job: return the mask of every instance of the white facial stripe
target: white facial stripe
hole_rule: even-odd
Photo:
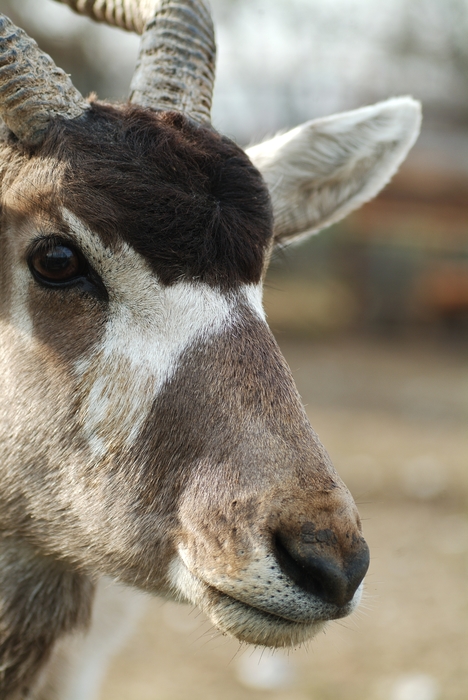
[[[91,357],[77,362],[75,369],[80,378],[84,396],[81,411],[81,417],[84,433],[95,456],[103,455],[116,440],[129,446],[135,441],[157,395],[176,370],[182,353],[196,342],[205,340],[226,330],[236,317],[236,308],[240,299],[249,305],[256,315],[264,318],[260,300],[261,292],[252,285],[246,285],[239,296],[229,296],[203,283],[180,282],[168,287],[161,284],[142,256],[123,242],[115,255],[105,248],[99,238],[70,212],[65,210],[63,214],[79,244],[101,275],[109,293],[109,319],[106,324],[103,338]]]
[[[263,293],[263,289],[262,284],[258,284],[254,285],[245,285],[243,289],[243,293],[247,306],[249,306],[262,321],[266,322],[266,318],[264,310],[262,301]]]

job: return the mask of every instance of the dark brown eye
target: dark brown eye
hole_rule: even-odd
[[[47,237],[45,236],[34,240],[27,254],[27,263],[34,278],[41,286],[53,289],[74,289],[103,301],[108,301],[108,295],[107,290],[101,278],[89,263],[81,252],[65,239],[53,236]]]
[[[30,266],[38,275],[46,281],[61,283],[65,283],[74,279],[83,273],[81,260],[77,252],[70,247],[63,244],[57,244],[50,246],[46,246],[33,252],[29,260]]]

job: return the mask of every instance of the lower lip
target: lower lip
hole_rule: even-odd
[[[300,627],[310,627],[316,624],[319,625],[329,622],[331,618],[310,620],[300,620],[289,618],[267,610],[262,609],[240,600],[212,586],[207,587],[221,599],[219,600],[225,600],[232,604],[240,606],[247,611],[261,616],[265,616],[284,624],[284,623]]]

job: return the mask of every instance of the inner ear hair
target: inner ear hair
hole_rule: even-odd
[[[400,97],[348,112],[310,121],[247,150],[248,155],[262,174],[268,186],[273,204],[275,242],[282,243],[300,239],[331,225],[377,195],[396,172],[419,134],[421,121],[421,104],[410,97]]]

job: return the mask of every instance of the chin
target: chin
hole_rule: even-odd
[[[215,589],[208,588],[204,601],[199,604],[214,625],[222,632],[234,637],[240,641],[255,645],[278,648],[283,647],[295,647],[311,639],[326,627],[327,621],[307,621],[303,622],[291,620],[274,614],[263,611],[237,600]]]
[[[221,633],[234,637],[240,641],[254,645],[277,648],[284,647],[296,647],[311,639],[324,629],[330,620],[350,614],[360,601],[361,591],[357,591],[353,600],[338,613],[326,618],[313,619],[309,616],[305,619],[294,619],[263,610],[235,598],[207,583],[193,573],[177,558],[171,566],[172,589],[175,599],[198,606]]]

